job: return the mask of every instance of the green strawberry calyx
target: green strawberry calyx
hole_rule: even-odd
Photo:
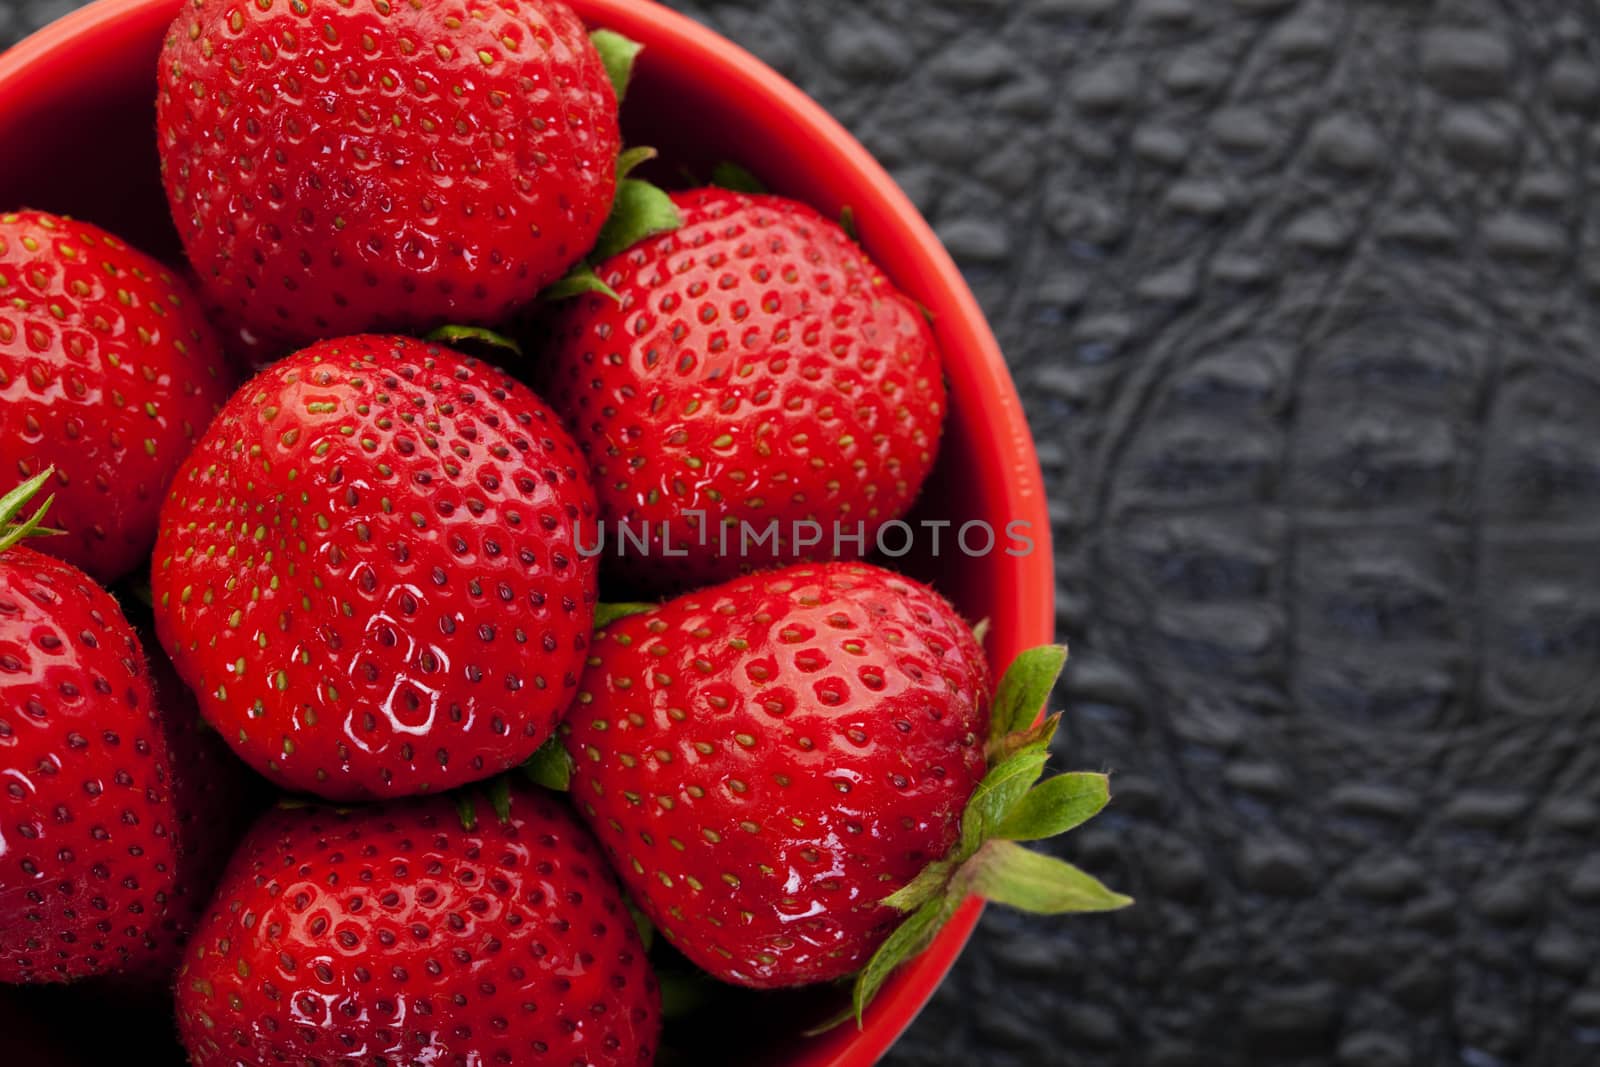
[[[55,473],[53,466],[48,468],[17,486],[0,498],[0,554],[29,537],[57,535],[64,531],[43,526],[43,519],[55,499],[52,493],[28,516],[24,516],[25,510],[37,493]]]
[[[658,608],[660,604],[636,602],[603,603],[597,604],[593,624],[594,630],[600,630],[622,619],[650,612]]]
[[[682,216],[666,192],[649,182],[628,176],[633,169],[656,156],[654,148],[643,147],[626,150],[618,156],[619,180],[613,206],[590,257],[592,262],[601,262],[627,250],[646,238],[678,229],[682,224]]]
[[[590,40],[600,57],[612,85],[619,105],[625,100],[636,62],[643,46],[621,34],[607,29],[598,29],[590,34]]]
[[[1003,677],[995,695],[987,747],[989,768],[964,811],[959,842],[948,856],[934,863],[882,903],[907,915],[855,979],[851,1012],[860,1026],[865,1009],[895,968],[924,951],[965,900],[973,896],[1035,914],[1050,915],[1118,910],[1134,902],[1068,862],[1024,848],[1019,842],[1041,840],[1072,830],[1099,813],[1110,800],[1108,776],[1095,773],[1066,773],[1044,778],[1050,743],[1060,723],[1059,712],[1033,723],[1066,663],[1066,648],[1048,645],[1021,653]]]
[[[565,276],[540,293],[541,301],[555,302],[592,292],[621,303],[621,296],[597,274],[596,265],[630,248],[649,237],[676,230],[682,226],[682,217],[666,192],[649,182],[630,176],[638,166],[656,157],[655,149],[647,147],[636,147],[620,152],[617,159],[617,187],[612,207],[592,251]],[[642,45],[615,32],[603,29],[593,32],[590,37],[609,75],[620,107],[624,101]]]
[[[470,833],[476,829],[479,821],[478,806],[480,802],[486,800],[494,816],[502,824],[509,822],[511,805],[511,780],[503,775],[484,782],[477,786],[457,792],[453,797],[462,829]]]
[[[611,211],[591,252],[564,277],[540,293],[542,301],[555,302],[586,293],[596,293],[620,302],[622,298],[597,273],[596,266],[650,237],[676,230],[682,226],[682,216],[666,192],[649,182],[628,176],[637,166],[656,156],[654,148],[640,147],[623,151],[618,158],[618,184]]]
[[[534,784],[556,792],[569,792],[573,767],[571,758],[559,737],[552,737],[518,768],[524,777]]]
[[[855,242],[860,243],[860,232],[854,209],[851,205],[843,205],[840,213],[839,224],[849,238]]]
[[[470,355],[480,352],[494,352],[516,357],[523,356],[522,346],[512,338],[485,327],[453,324],[440,327],[425,335],[424,340],[464,350]]]
[[[752,172],[738,163],[724,160],[713,167],[710,186],[733,192],[749,195],[766,195],[770,191],[764,182]],[[860,233],[854,208],[846,203],[841,209],[838,221],[840,227],[852,241],[860,243]]]
[[[754,173],[737,163],[730,161],[721,161],[713,167],[710,185],[733,192],[758,195],[769,193],[768,187]]]

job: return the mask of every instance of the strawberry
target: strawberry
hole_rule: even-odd
[[[500,819],[459,818],[452,798],[436,797],[341,811],[313,807],[271,812],[249,833],[232,862],[176,980],[179,1028],[194,1067],[230,1067],[242,1063],[520,1064],[528,1067],[649,1065],[659,1032],[659,995],[638,934],[599,849],[567,808],[544,791],[519,784],[496,798]]]
[[[192,292],[159,263],[95,226],[40,212],[0,214],[0,477],[29,477],[53,463],[56,469],[52,521],[70,535],[40,543],[43,550],[66,559],[102,582],[113,581],[146,562],[153,541],[161,499],[179,464],[227,396],[232,383],[217,340]]]
[[[596,265],[596,274],[616,294],[587,293],[562,302],[546,324],[551,340],[539,376],[545,394],[564,417],[591,463],[616,572],[635,586],[660,592],[725,579],[752,565],[864,552],[882,526],[907,512],[934,460],[947,404],[938,349],[918,307],[895,288],[840,227],[804,205],[777,197],[705,189],[673,195],[683,226],[648,238]],[[624,539],[623,523],[636,540],[631,550]],[[592,530],[585,544],[602,543]]]
[[[1127,903],[1078,870],[1013,844],[1075,826],[1106,801],[1104,777],[1065,774],[1027,792],[1043,771],[1055,719],[1028,728],[1062,664],[1064,650],[1027,653],[1002,683],[991,714],[988,668],[975,638],[950,605],[926,587],[866,564],[801,565],[731,581],[612,623],[596,633],[577,703],[562,731],[572,763],[572,793],[635,900],[673,945],[717,978],[758,989],[825,981],[858,972],[858,1005],[863,1004],[894,965],[921,948],[969,892],[1043,912],[1108,908]]]
[[[581,455],[545,404],[504,374],[448,349],[403,337],[360,336],[317,344],[273,365],[233,397],[180,472],[163,511],[152,576],[159,632],[183,679],[196,691],[204,716],[246,761],[283,786],[343,801],[446,789],[493,775],[525,760],[549,735],[574,694],[592,622],[597,564],[575,550],[574,530],[596,507]]]
[[[145,971],[154,965],[170,940],[162,925],[169,920],[179,860],[177,828],[180,819],[172,789],[172,758],[157,713],[141,645],[115,601],[77,568],[15,543],[42,517],[43,508],[27,524],[11,525],[25,500],[50,477],[48,469],[0,501],[0,725],[0,764],[6,780],[0,808],[0,982],[56,982],[94,975]]]
[[[342,333],[500,320],[566,271],[595,241],[612,201],[619,144],[617,97],[601,55],[570,8],[555,0],[503,0],[461,3],[191,0],[170,28],[159,65],[158,130],[164,185],[186,251],[212,297],[259,337],[295,345]]]

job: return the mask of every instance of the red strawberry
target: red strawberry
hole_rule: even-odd
[[[138,639],[113,599],[75,567],[13,543],[26,527],[10,527],[0,539],[0,769],[6,782],[0,796],[0,982],[44,982],[149,969],[162,951],[178,867],[177,810],[172,791],[172,764]],[[28,495],[46,479],[47,471],[0,502],[0,523],[9,524]]]
[[[555,0],[508,0],[460,5],[377,0],[356,4],[192,0],[172,26],[161,56],[157,123],[167,195],[186,250],[212,296],[258,336],[294,343],[361,330],[498,321],[561,275],[591,247],[612,204],[619,139],[616,97],[602,60],[573,11]]]
[[[359,336],[314,345],[274,365],[234,396],[178,476],[163,512],[152,577],[159,632],[207,718],[244,759],[282,785],[342,800],[401,795],[451,787],[496,774],[525,760],[549,735],[574,694],[592,622],[597,564],[576,551],[573,530],[595,512],[583,460],[552,412],[536,397],[498,371],[449,350],[403,337]]]
[[[39,212],[0,214],[0,478],[29,477],[53,463],[56,469],[52,522],[70,535],[41,542],[40,549],[68,560],[103,582],[114,580],[145,562],[153,542],[160,503],[172,475],[229,392],[230,375],[197,299],[160,264],[95,226]]]
[[[337,812],[319,808],[275,811],[257,825],[243,843],[176,979],[179,1027],[194,1067],[230,1067],[242,1063],[504,1064],[602,1067],[651,1064],[659,1029],[658,992],[639,937],[600,851],[564,805],[541,790],[519,785],[503,801],[504,819],[484,818],[465,830],[452,800],[440,797]]]
[[[898,292],[842,229],[804,205],[776,197],[705,189],[673,196],[684,222],[680,229],[648,238],[595,268],[621,299],[587,293],[564,304],[549,325],[554,336],[542,370],[547,396],[565,418],[592,465],[613,555],[623,521],[651,536],[647,558],[636,549],[619,560],[618,571],[643,588],[668,589],[727,578],[752,565],[835,555],[835,523],[870,546],[880,526],[906,513],[933,463],[947,402],[938,350],[919,308]],[[777,539],[744,552],[742,520],[759,536],[776,520]],[[840,539],[839,549],[860,554],[862,542]],[[726,552],[718,528],[730,523]]]
[[[987,665],[971,632],[948,604],[922,585],[862,564],[827,564],[745,576],[598,630],[577,703],[562,731],[574,765],[572,792],[637,902],[670,941],[701,968],[726,981],[763,989],[818,982],[858,972],[880,948],[863,989],[864,1000],[893,965],[919,948],[970,891],[1036,910],[1080,910],[1126,903],[1067,865],[1017,848],[999,832],[1014,815],[1053,833],[1079,822],[1105,801],[1103,777],[1062,775],[1023,797],[1043,769],[1053,719],[1032,734],[1004,735],[1030,722],[1047,692],[1062,654],[1052,649],[1026,657],[1022,674],[1008,674],[991,724]],[[1063,907],[1011,890],[1018,879],[1081,891]],[[1029,863],[1048,867],[1047,875],[1017,875]],[[1073,806],[1063,814],[1059,791],[1071,787]]]

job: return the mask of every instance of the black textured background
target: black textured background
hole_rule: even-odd
[[[1060,698],[1070,711],[1062,762],[1117,771],[1114,811],[1065,846],[1082,863],[1141,900],[1118,918],[1047,923],[993,912],[937,999],[888,1062],[896,1067],[981,1064],[1567,1067],[1600,1063],[1600,728],[1600,370],[1591,348],[1600,278],[1595,109],[1600,103],[1600,15],[1590,3],[1520,0],[696,0],[679,4],[787,72],[857,132],[904,184],[962,263],[1007,349],[1039,442],[1058,537],[1059,627],[1076,654]],[[0,45],[75,5],[0,2]]]

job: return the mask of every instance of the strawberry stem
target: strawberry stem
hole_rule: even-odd
[[[0,497],[0,553],[5,551],[30,536],[57,534],[63,532],[43,527],[42,522],[55,497],[49,494],[29,518],[19,520],[19,516],[35,495],[55,473],[53,466],[48,468]]]

